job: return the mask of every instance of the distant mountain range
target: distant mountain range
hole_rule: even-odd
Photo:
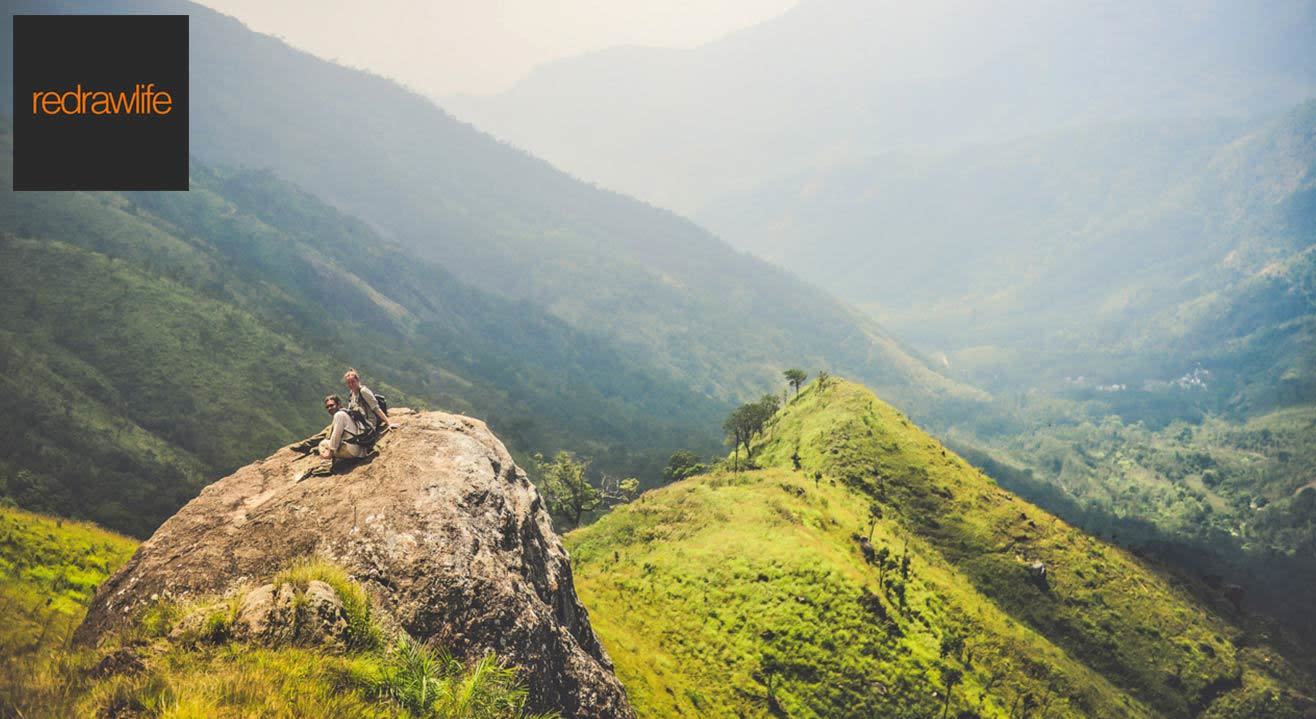
[[[8,390],[29,398],[2,425],[23,438],[22,450],[4,458],[4,493],[31,507],[82,517],[137,535],[148,531],[210,477],[317,427],[320,401],[347,365],[357,365],[399,401],[456,409],[487,418],[518,453],[572,447],[605,471],[657,478],[664,457],[681,446],[706,452],[717,444],[719,416],[734,400],[759,394],[789,366],[824,367],[865,378],[915,413],[984,399],[985,393],[946,378],[862,314],[779,269],[734,250],[688,221],[634,200],[589,186],[456,120],[390,81],[311,57],[199,5],[147,2],[17,3],[11,12],[182,12],[191,15],[193,192],[184,194],[12,193],[0,206],[11,301],[32,310],[6,315]]]
[[[249,31],[236,20],[194,4],[161,0],[114,0],[103,2],[18,3],[13,12],[183,12],[191,16],[191,152],[211,166],[265,168],[367,223],[392,242],[451,271],[468,284],[514,300],[526,300],[575,327],[613,342],[625,352],[642,356],[699,393],[723,400],[755,393],[786,364],[833,367],[912,400],[978,395],[938,375],[870,320],[786,272],[737,251],[681,217],[578,180],[455,119],[431,103],[388,80],[311,57],[274,38]]]
[[[998,390],[1083,374],[1104,383],[1142,385],[1145,380],[1178,377],[1200,363],[1235,364],[1244,342],[1291,322],[1310,323],[1316,304],[1303,279],[1316,233],[1316,102],[1265,121],[1169,121],[1093,126],[1005,143],[937,154],[894,154],[859,160],[763,185],[704,214],[706,223],[815,279],[830,278],[829,287],[888,321],[902,337],[930,350],[945,352],[954,373]],[[1253,356],[1216,406],[1261,409],[1280,403],[1316,401],[1302,347],[1277,337],[1269,358]],[[1295,361],[1306,367],[1285,398],[1255,396],[1286,372],[1271,372],[1271,366]]]
[[[732,244],[790,269],[869,311],[900,337],[944,361],[939,369],[995,391],[1037,383],[1038,375],[1089,375],[1112,368],[1112,357],[1179,361],[1108,374],[1115,384],[1189,370],[1206,351],[1202,326],[1190,347],[1157,339],[1171,317],[1191,315],[1205,295],[1224,291],[1312,244],[1313,108],[1299,105],[1316,95],[1316,1],[1296,0],[1265,5],[1227,0],[1201,2],[921,3],[808,0],[779,17],[690,50],[622,48],[547,64],[503,94],[444,98],[458,115],[581,176],[686,213]]]
[[[1316,89],[1316,2],[1285,0],[1262,5],[1241,0],[1175,0],[1150,4],[1129,0],[1064,2],[938,0],[913,5],[892,0],[805,0],[781,16],[693,49],[616,48],[543,65],[507,91],[491,96],[442,97],[443,104],[460,117],[583,178],[693,216],[716,207],[727,193],[746,191],[766,181],[896,150],[944,149],[1013,139],[1091,123],[1254,115],[1277,111],[1311,97]]]

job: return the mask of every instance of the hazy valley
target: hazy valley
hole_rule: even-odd
[[[11,2],[0,36],[21,12],[187,13],[192,18],[190,192],[9,192],[0,204],[0,390],[12,400],[0,423],[12,446],[0,459],[0,601],[16,619],[0,633],[0,716],[615,717],[1307,717],[1316,713],[1316,632],[1309,620],[1316,579],[1316,99],[1316,1],[1247,2],[924,4],[805,0],[778,17],[688,50],[621,47],[546,64],[500,95],[425,98],[392,79],[318,58],[203,6],[171,0]],[[288,445],[326,424],[321,398],[356,366],[409,424],[363,463],[307,480]],[[0,175],[13,180],[12,77],[0,77]]]

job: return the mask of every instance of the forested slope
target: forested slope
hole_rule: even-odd
[[[221,172],[194,165],[192,191],[185,193],[11,193],[0,206],[0,266],[10,310],[0,320],[3,393],[14,399],[0,424],[15,448],[0,460],[0,491],[29,507],[80,517],[142,536],[210,479],[323,425],[320,397],[343,388],[338,380],[346,366],[356,366],[396,404],[438,405],[487,417],[521,453],[570,446],[618,473],[653,469],[676,447],[706,447],[721,404],[686,388],[664,372],[523,303],[486,292],[475,285],[501,281],[495,276],[469,283],[390,244],[364,225],[264,172]]]

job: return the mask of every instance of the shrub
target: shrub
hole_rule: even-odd
[[[383,646],[385,633],[374,619],[371,602],[363,587],[351,578],[345,570],[337,565],[319,558],[308,558],[291,565],[275,576],[273,582],[276,586],[283,583],[291,584],[302,593],[311,581],[322,581],[333,589],[342,603],[348,624],[347,644],[349,650],[360,651],[376,650]]]

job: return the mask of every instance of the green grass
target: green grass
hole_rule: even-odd
[[[290,566],[275,576],[273,584],[291,583],[298,591],[304,591],[310,581],[321,581],[332,587],[342,603],[348,625],[347,644],[349,648],[360,650],[380,649],[385,643],[385,630],[377,623],[372,604],[363,587],[352,579],[341,567],[322,559],[310,558]]]
[[[737,474],[723,470],[656,490],[569,536],[579,592],[641,716],[766,716],[778,711],[793,717],[937,716],[945,710],[983,716],[1065,716],[1080,717],[1193,716],[1212,706],[1218,713],[1248,697],[1303,683],[1265,647],[1239,648],[1239,630],[1194,600],[1182,586],[1126,552],[1093,539],[1004,491],[859,385],[839,381],[820,393],[814,384],[779,412],[755,447],[757,469]],[[883,572],[866,562],[856,537],[869,534],[869,506],[876,501],[883,515],[873,529],[873,547],[889,551],[896,566]],[[1048,571],[1045,583],[1030,579],[1028,564],[1043,561]],[[958,671],[962,677],[946,706],[944,676]],[[898,565],[908,552],[908,578]]]
[[[97,586],[132,555],[137,542],[87,523],[54,518],[0,505],[0,614],[4,619],[0,623],[0,715],[9,716],[34,701],[56,701],[68,698],[61,685],[66,658],[58,657],[85,613],[85,608]],[[19,716],[31,716],[31,711],[22,711]]]
[[[303,590],[312,579],[329,583],[343,604],[349,624],[345,651],[293,644],[268,647],[233,641],[231,630],[241,594],[199,598],[186,604],[158,603],[142,614],[131,628],[93,648],[74,647],[69,641],[97,585],[129,558],[137,543],[87,523],[62,520],[0,506],[0,606],[6,621],[0,624],[0,716],[60,719],[71,716],[125,716],[182,719],[222,717],[296,717],[305,719],[408,718],[508,719],[524,717],[527,692],[516,671],[491,654],[467,664],[417,642],[391,626],[374,607],[366,591],[340,567],[314,558],[292,565],[270,580]],[[120,671],[103,671],[102,666],[118,666]]]
[[[20,657],[65,641],[80,620],[97,586],[130,556],[136,545],[134,541],[83,522],[54,518],[0,505],[0,605],[5,620],[0,623],[0,641],[11,657]]]

